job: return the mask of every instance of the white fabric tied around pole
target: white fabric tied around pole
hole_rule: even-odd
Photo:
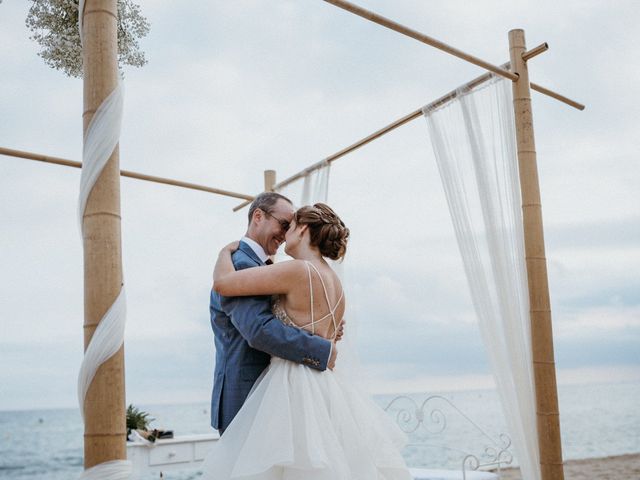
[[[120,79],[117,85],[97,109],[85,134],[83,150],[83,160],[78,209],[78,213],[81,233],[83,230],[83,216],[89,196],[97,180],[119,142],[122,118],[124,90],[122,81]],[[100,365],[113,356],[123,344],[126,315],[126,301],[124,287],[122,287],[116,299],[100,321],[86,350],[78,377],[78,399],[81,413],[84,421],[84,407],[86,394]],[[130,478],[132,473],[131,462],[124,460],[114,460],[99,464],[84,471],[80,476],[80,480],[124,480]],[[79,30],[82,43],[83,28],[84,0],[79,0]]]
[[[115,302],[111,306],[99,323],[86,350],[78,377],[78,400],[81,407],[82,416],[84,421],[84,401],[89,387],[99,366],[110,358],[119,350],[123,343],[125,326],[126,312],[126,300],[124,288],[120,292]]]
[[[80,225],[82,230],[84,212],[89,195],[96,181],[112,154],[119,141],[121,127],[124,97],[124,87],[121,80],[116,87],[102,103],[95,113],[86,132],[83,149],[83,164],[81,176],[78,212]]]
[[[109,461],[97,465],[84,471],[79,478],[81,480],[125,480],[131,477],[132,469],[131,462],[127,461]]]
[[[440,108],[424,112],[450,212],[482,338],[486,348],[517,457],[524,480],[539,480],[541,476],[537,438],[527,277],[524,253],[524,239],[511,87],[511,81],[494,78],[487,86],[473,91],[459,91],[455,100]]]

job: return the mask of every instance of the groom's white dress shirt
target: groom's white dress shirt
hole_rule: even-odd
[[[264,264],[268,258],[269,258],[262,247],[262,246],[252,239],[248,237],[244,236],[241,240],[247,244]]]

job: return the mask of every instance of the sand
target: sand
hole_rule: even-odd
[[[578,460],[566,460],[564,469],[565,475],[565,480],[640,480],[640,454],[630,454],[626,455]],[[520,469],[506,469],[502,471],[502,479],[507,480],[521,480]]]

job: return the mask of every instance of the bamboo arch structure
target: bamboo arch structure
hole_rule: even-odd
[[[490,79],[493,73],[512,80],[518,158],[522,201],[526,264],[528,277],[538,437],[542,480],[564,480],[561,444],[552,325],[531,102],[531,89],[583,111],[584,105],[529,81],[527,61],[549,49],[546,43],[527,51],[524,30],[516,29],[509,32],[509,62],[496,66],[417,31],[344,0],[323,0],[332,5],[474,64],[489,71],[464,85],[471,90]],[[83,220],[84,246],[85,350],[99,321],[117,296],[122,284],[122,254],[120,230],[120,176],[198,190],[245,200],[233,210],[240,210],[254,199],[251,195],[123,170],[119,170],[119,154],[117,146],[91,193]],[[89,389],[86,400],[84,461],[85,469],[107,462],[126,459],[124,368],[123,347],[100,367]],[[117,81],[117,0],[86,0],[81,19],[84,23],[84,102],[83,123],[85,132],[98,107],[114,88]],[[264,191],[279,189],[344,156],[421,116],[421,107],[276,184],[276,171],[264,171]],[[78,168],[83,167],[80,162],[0,147],[0,154]],[[456,89],[428,104],[433,107],[447,103],[456,97]]]

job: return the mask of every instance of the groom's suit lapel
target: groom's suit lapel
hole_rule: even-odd
[[[255,261],[258,265],[262,266],[266,265],[262,262],[258,256],[248,244],[240,240],[239,245],[239,250],[243,251],[243,252]]]

